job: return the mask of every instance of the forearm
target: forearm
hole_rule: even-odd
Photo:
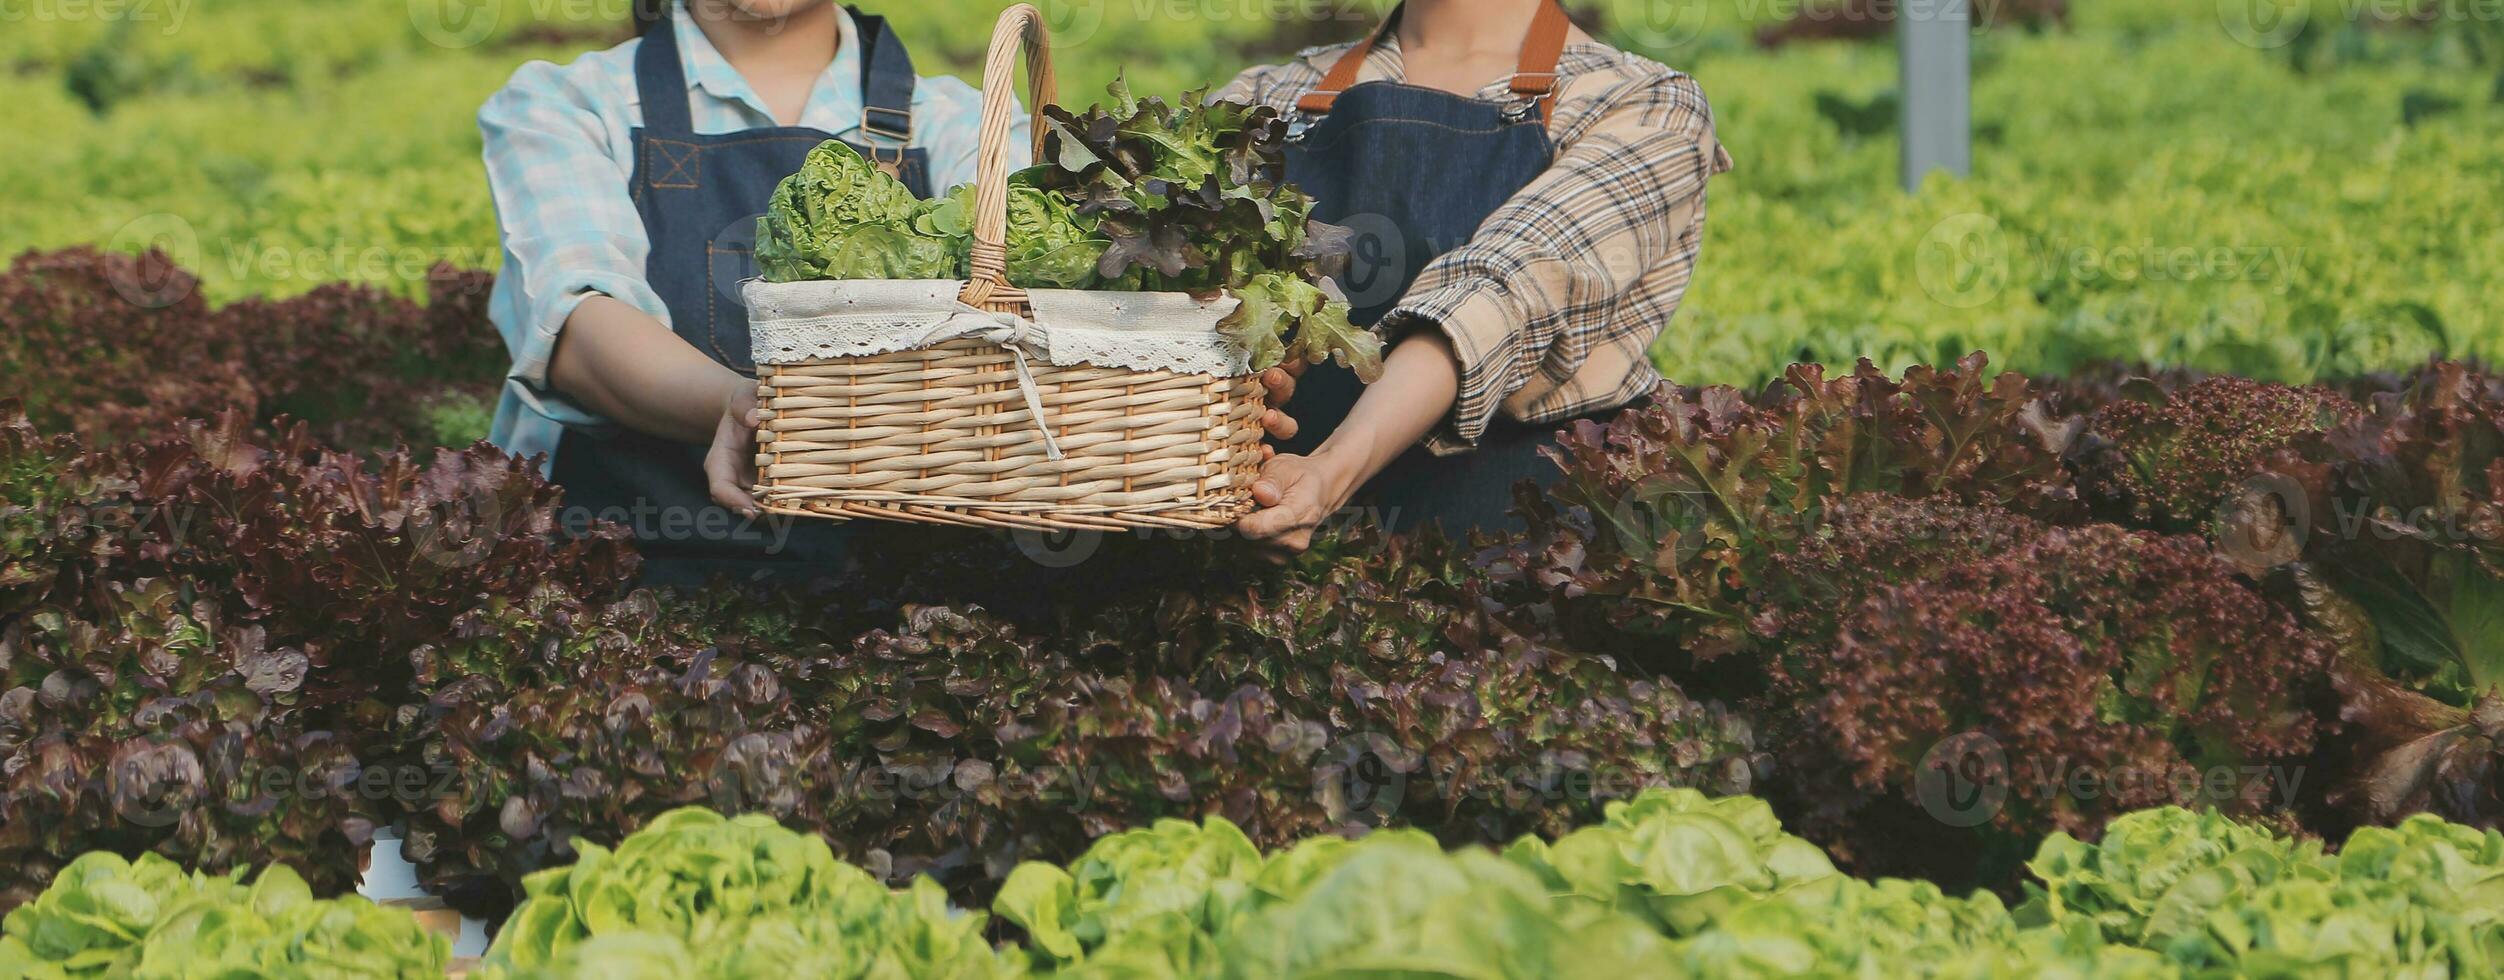
[[[1346,489],[1351,492],[1420,442],[1446,416],[1457,399],[1460,371],[1451,343],[1439,330],[1425,329],[1413,333],[1396,345],[1386,360],[1382,378],[1367,386],[1349,414],[1315,452],[1315,457],[1331,459],[1351,481]]]
[[[625,303],[606,296],[595,295],[583,301],[567,319],[549,363],[548,384],[589,409],[640,433],[701,446],[712,442],[729,399],[742,390],[753,388],[754,382],[712,360],[654,318]]]

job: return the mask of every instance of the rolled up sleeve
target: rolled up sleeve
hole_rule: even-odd
[[[598,293],[625,302],[667,323],[669,311],[643,276],[649,244],[629,191],[630,167],[614,155],[590,93],[554,65],[538,61],[522,67],[509,84],[486,102],[479,115],[484,158],[505,252],[491,313],[513,360],[506,390],[532,411],[561,425],[599,426],[606,421],[547,386],[549,362],[565,322],[584,299]]]
[[[1706,181],[1731,165],[1715,139],[1702,91],[1685,75],[1646,73],[1630,79],[1593,77],[1585,83],[1612,86],[1592,99],[1568,90],[1560,102],[1574,107],[1556,120],[1560,144],[1552,166],[1486,219],[1469,242],[1431,262],[1384,324],[1391,332],[1430,325],[1449,337],[1461,369],[1460,391],[1452,412],[1428,441],[1436,453],[1463,452],[1477,443],[1499,411],[1526,422],[1551,421],[1626,404],[1650,389],[1659,379],[1644,353],[1677,309],[1699,252]]]

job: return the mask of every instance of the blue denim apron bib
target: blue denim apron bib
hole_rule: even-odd
[[[1553,160],[1545,105],[1565,36],[1562,7],[1546,4],[1525,48],[1512,104],[1499,104],[1398,82],[1375,81],[1347,86],[1374,44],[1398,22],[1396,9],[1374,38],[1353,49],[1293,115],[1287,151],[1289,178],[1316,199],[1315,218],[1355,230],[1355,254],[1346,282],[1359,325],[1371,326],[1396,307],[1428,262],[1471,239],[1485,219],[1548,168]],[[1403,531],[1433,522],[1451,534],[1519,527],[1509,512],[1513,485],[1527,478],[1545,486],[1557,477],[1556,468],[1539,454],[1558,424],[1528,425],[1498,417],[1472,453],[1439,457],[1414,446],[1362,488],[1352,502],[1366,518]],[[1280,452],[1309,454],[1344,420],[1364,388],[1351,371],[1333,363],[1314,366],[1303,376],[1289,411],[1299,422],[1299,435],[1281,445]]]
[[[673,24],[667,17],[647,31],[636,54],[636,76],[644,122],[631,138],[637,159],[629,187],[651,243],[645,277],[667,306],[674,333],[725,366],[752,376],[755,371],[740,284],[756,275],[752,252],[755,226],[780,181],[799,169],[808,151],[834,135],[804,127],[770,127],[713,135],[693,133],[688,89]],[[712,504],[702,466],[709,447],[674,442],[617,428],[597,435],[568,428],[554,453],[550,477],[566,491],[566,507],[633,528],[648,585],[693,585],[717,575],[798,579],[838,571],[847,527],[821,521],[740,517]],[[886,138],[888,146],[849,145],[889,168],[919,197],[931,197],[926,153],[902,148],[912,131],[911,107],[916,78],[908,55],[881,18],[852,12],[863,59],[864,131]]]

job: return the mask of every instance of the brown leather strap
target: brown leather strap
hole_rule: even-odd
[[[1542,2],[1527,34],[1510,87],[1515,96],[1538,103],[1544,117],[1553,100],[1557,79],[1556,71],[1572,25],[1561,2]],[[1354,85],[1365,63],[1379,43],[1397,24],[1402,11],[1397,7],[1376,32],[1346,52],[1336,61],[1316,88],[1299,99],[1297,109],[1315,116],[1329,113],[1340,94]]]
[[[1545,2],[1534,18],[1523,46],[1517,70],[1511,80],[1510,89],[1517,97],[1538,103],[1542,119],[1550,118],[1557,82],[1557,71],[1572,25],[1561,2]]]
[[[1363,66],[1377,45],[1398,23],[1402,8],[1395,8],[1375,32],[1343,54],[1333,65],[1319,84],[1298,101],[1298,110],[1315,115],[1324,115],[1331,111],[1339,94],[1355,84]]]

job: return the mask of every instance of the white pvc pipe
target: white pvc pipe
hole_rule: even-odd
[[[1903,184],[1908,191],[1915,190],[1930,172],[1943,169],[1961,178],[1971,173],[1970,45],[1971,35],[1971,0],[1902,0],[1897,17],[1899,39]]]

